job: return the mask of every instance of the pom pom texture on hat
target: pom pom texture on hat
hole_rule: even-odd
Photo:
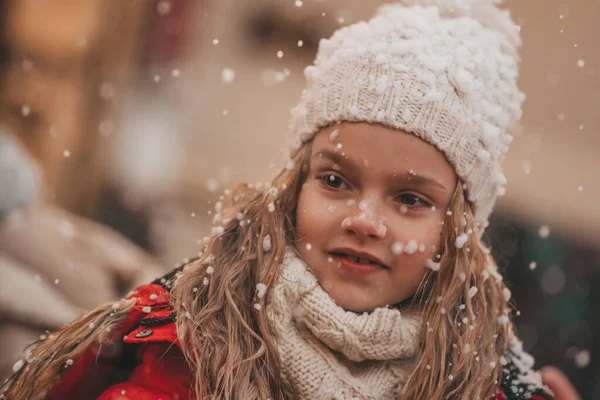
[[[322,128],[337,122],[348,121],[377,123],[412,133],[435,146],[444,153],[458,175],[467,184],[467,197],[473,206],[477,220],[485,225],[498,194],[503,194],[506,181],[500,165],[513,137],[508,133],[521,117],[521,107],[525,97],[517,86],[518,68],[519,27],[513,23],[507,11],[501,10],[491,0],[405,0],[401,3],[383,5],[371,20],[339,29],[331,38],[321,40],[315,63],[305,69],[307,85],[297,106],[292,109],[291,129],[296,136],[294,152]]]

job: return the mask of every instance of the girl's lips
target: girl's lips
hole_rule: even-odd
[[[331,256],[335,265],[339,266],[341,270],[350,274],[361,276],[368,276],[384,270],[383,266],[379,264],[370,264],[358,262],[353,259],[346,256],[340,254],[332,253]]]

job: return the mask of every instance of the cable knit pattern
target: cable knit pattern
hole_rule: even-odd
[[[417,353],[421,321],[420,317],[402,314],[397,309],[379,308],[370,313],[358,314],[346,311],[335,303],[319,284],[304,262],[298,258],[294,250],[289,247],[281,266],[281,272],[277,282],[268,295],[266,309],[267,316],[276,335],[284,378],[289,382],[296,399],[396,399],[408,377],[410,369]]]

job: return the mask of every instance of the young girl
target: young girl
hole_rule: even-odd
[[[519,32],[508,15],[489,1],[462,1],[406,0],[404,4],[383,5],[373,19],[340,29],[330,39],[321,41],[314,65],[305,69],[308,85],[293,113],[291,129],[297,135],[291,159],[269,186],[242,185],[228,195],[228,206],[218,203],[212,237],[199,257],[151,284],[139,288],[125,300],[97,308],[36,344],[9,384],[8,399],[328,399],[549,399],[538,374],[531,370],[533,359],[523,352],[510,321],[510,294],[481,238],[497,196],[503,193],[506,180],[499,166],[511,140],[510,129],[519,120],[524,96],[517,88]]]

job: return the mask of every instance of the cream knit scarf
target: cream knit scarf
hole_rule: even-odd
[[[418,352],[418,343],[421,321],[417,316],[402,315],[397,309],[379,308],[370,313],[358,314],[346,311],[336,304],[321,287],[303,261],[299,259],[293,249],[288,249],[282,263],[280,276],[268,296],[266,310],[271,326],[275,333],[281,361],[283,376],[292,390],[294,399],[346,399],[376,399],[381,400],[397,398],[410,372],[411,365]]]

